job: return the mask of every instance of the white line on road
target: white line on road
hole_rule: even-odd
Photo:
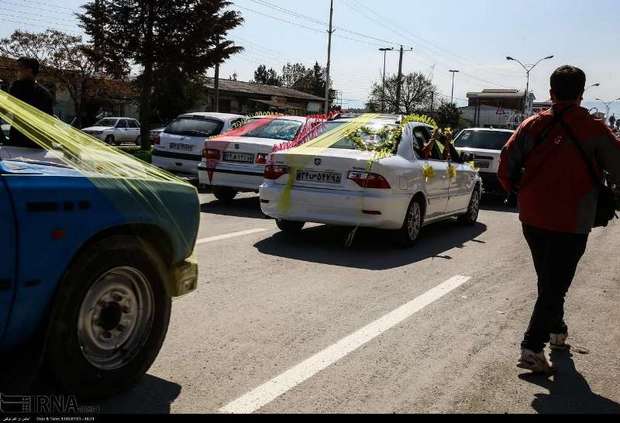
[[[471,277],[461,276],[455,276],[404,305],[346,337],[248,393],[220,409],[219,413],[247,414],[255,412],[285,393],[346,356],[370,341],[382,334],[469,281]]]
[[[198,245],[229,239],[249,235],[253,234],[267,231],[269,229],[260,228],[256,228],[258,229],[254,229],[243,231],[237,232],[216,236],[211,237],[197,240],[196,245]]]

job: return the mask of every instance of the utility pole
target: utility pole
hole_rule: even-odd
[[[454,104],[454,96],[455,78],[455,74],[461,72],[458,70],[450,70],[449,72],[453,73],[452,74],[452,85],[451,100],[451,104]]]
[[[400,49],[399,68],[397,85],[396,102],[397,107],[396,114],[400,113],[400,105],[402,90],[402,82],[403,73],[402,75],[403,60],[403,56],[405,51],[403,46],[401,45]],[[406,51],[413,51],[413,48],[410,49]]]
[[[220,69],[220,65],[219,61],[218,61],[215,66],[215,78],[214,82],[215,96],[215,112],[219,112],[219,99],[220,95],[219,84]],[[219,34],[217,37],[217,40],[216,49],[219,45]]]
[[[388,51],[392,51],[394,50],[393,46],[392,48],[380,48],[379,51],[383,52],[384,57],[383,64],[383,70],[382,91],[382,105],[381,109],[382,113],[385,113],[385,94],[386,72],[386,55]]]
[[[326,77],[325,100],[325,114],[329,114],[329,105],[330,83],[331,59],[332,33],[334,32],[333,27],[333,0],[330,0],[330,16],[329,20],[328,41],[327,66],[326,64]]]

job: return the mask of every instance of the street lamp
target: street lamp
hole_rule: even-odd
[[[610,109],[611,104],[612,104],[615,102],[620,101],[620,98],[615,99],[611,101],[607,101],[607,102],[599,98],[596,98],[596,101],[599,101],[605,105],[606,109],[606,117],[609,117]]]
[[[455,74],[461,72],[458,70],[449,70],[450,73],[452,73],[452,85],[451,100],[451,104],[454,104],[454,92],[455,78]]]
[[[591,88],[596,87],[600,87],[601,84],[599,83],[595,83],[587,87],[584,91],[584,93],[591,89]]]
[[[382,98],[382,113],[385,113],[385,93],[386,71],[386,55],[388,51],[392,51],[394,50],[393,46],[392,48],[380,48],[379,51],[383,52],[384,57],[383,66]]]
[[[533,69],[540,63],[545,60],[549,60],[555,57],[552,55],[541,59],[533,65],[529,67],[525,65],[519,60],[509,56],[505,58],[509,61],[514,61],[520,64],[524,69],[526,71],[527,81],[525,96],[524,107],[523,112],[526,113],[527,104],[528,100],[529,92],[530,74]]]

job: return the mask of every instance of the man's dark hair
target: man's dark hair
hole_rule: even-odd
[[[566,65],[555,70],[550,79],[551,87],[556,98],[560,101],[570,101],[579,100],[584,93],[586,81],[586,75],[582,70],[576,67]]]
[[[32,70],[32,71],[35,76],[39,73],[40,68],[40,64],[38,60],[34,58],[26,57],[22,57],[17,60],[17,66],[23,69],[28,69]]]

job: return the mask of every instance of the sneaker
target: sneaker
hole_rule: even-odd
[[[568,333],[564,333],[566,334],[551,334],[550,337],[550,347],[552,350],[559,351],[565,351],[570,349],[570,344],[569,346],[566,342],[568,338]]]
[[[553,369],[545,356],[544,352],[536,353],[530,350],[524,349],[522,351],[521,357],[517,365],[517,367],[527,370],[529,370],[535,373],[551,374],[553,373]]]

